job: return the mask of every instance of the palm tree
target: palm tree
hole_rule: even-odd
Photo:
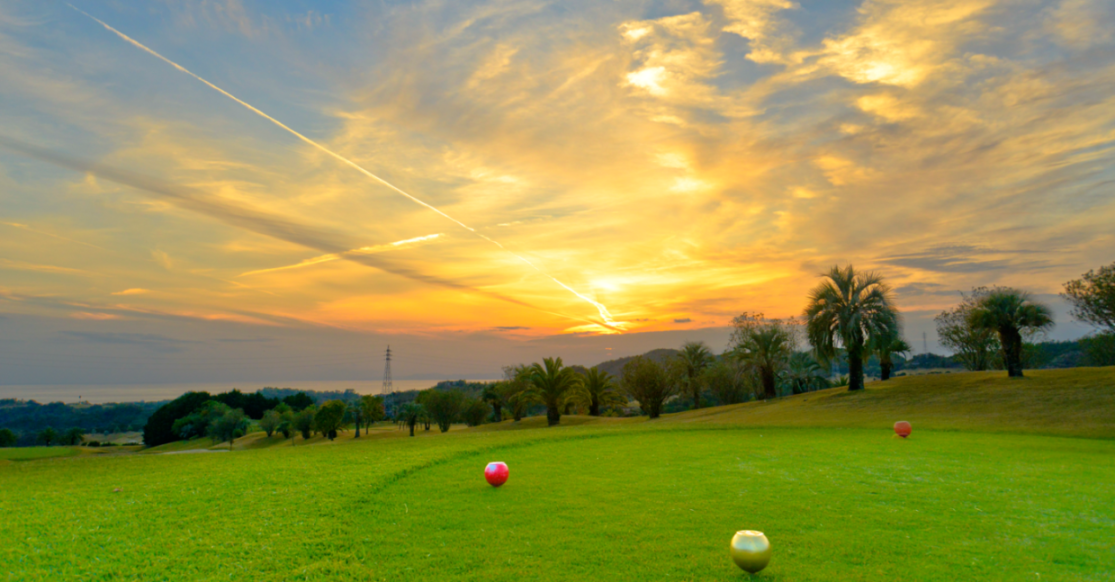
[[[586,371],[582,380],[581,385],[572,395],[572,400],[576,403],[587,408],[590,416],[600,416],[602,408],[625,403],[626,401],[617,391],[617,387],[614,377],[594,366]]]
[[[702,372],[711,365],[714,359],[713,355],[707,346],[702,342],[686,342],[677,357],[680,365],[686,390],[694,399],[694,409],[700,408],[700,394],[702,386],[700,379]]]
[[[1022,355],[1023,333],[1033,333],[1052,327],[1053,323],[1051,311],[1046,305],[1034,302],[1027,293],[1011,288],[996,288],[982,298],[970,314],[972,327],[977,328],[994,330],[998,332],[1009,377],[1022,377]]]
[[[906,354],[911,352],[911,346],[899,335],[895,336],[877,336],[872,343],[871,350],[879,359],[881,375],[880,373],[880,380],[885,381],[890,378],[893,367],[893,355],[900,354]]]
[[[802,352],[796,352],[790,357],[788,366],[783,372],[783,379],[790,387],[793,394],[799,394],[830,387],[824,369],[810,354]]]
[[[819,357],[830,359],[836,356],[838,345],[846,350],[849,366],[849,391],[862,390],[864,386],[863,363],[869,341],[875,336],[896,336],[898,328],[898,313],[894,306],[889,287],[883,281],[881,277],[873,273],[855,273],[853,266],[849,265],[843,269],[834,266],[827,275],[828,280],[820,284],[811,294],[809,304],[805,310],[807,334],[810,342]]]
[[[547,419],[549,427],[560,423],[561,408],[569,391],[576,388],[581,382],[578,374],[573,369],[564,367],[561,357],[558,358],[545,358],[542,364],[535,363],[531,367],[530,381],[536,389],[539,396],[547,408]]]
[[[779,320],[765,320],[761,314],[746,314],[735,319],[736,330],[733,335],[733,355],[759,377],[763,398],[769,399],[777,397],[776,380],[779,374],[786,366],[791,355],[794,351],[794,338],[790,330]]]

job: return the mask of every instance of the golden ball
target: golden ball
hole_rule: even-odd
[[[762,532],[747,530],[741,530],[734,535],[730,548],[731,556],[736,565],[748,572],[753,574],[759,572],[767,566],[770,560],[772,552],[769,541]]]

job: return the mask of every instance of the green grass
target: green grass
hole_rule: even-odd
[[[83,449],[76,447],[54,446],[56,447],[25,447],[0,449],[0,460],[21,461],[31,461],[52,458],[67,457],[80,455],[87,452]]]
[[[248,448],[218,455],[131,455],[54,459],[0,466],[0,580],[747,580],[728,558],[727,545],[736,529],[764,530],[775,546],[774,560],[756,579],[777,581],[822,580],[1115,580],[1115,440],[1055,437],[1005,431],[1068,433],[1066,425],[1092,418],[1084,433],[1110,431],[1103,412],[1078,411],[1072,398],[1064,401],[1066,420],[1059,426],[1046,411],[1029,411],[1036,429],[1002,416],[998,425],[978,404],[997,388],[976,375],[960,380],[957,421],[938,415],[930,393],[949,390],[959,375],[907,378],[851,397],[831,392],[774,404],[748,405],[678,414],[656,421],[568,418],[569,427],[541,428],[538,420],[407,438],[389,426],[373,430],[371,437],[270,446],[262,435],[244,439]],[[1016,384],[1024,391],[1073,391],[1067,384],[1091,385],[1093,370],[1076,379],[1056,375]],[[512,471],[508,484],[496,490],[483,483],[482,467],[490,460],[506,460]],[[911,440],[892,435],[893,414],[921,402]],[[823,426],[833,414],[851,427],[756,426],[797,423],[796,412]],[[1004,409],[1017,399],[1038,396],[999,393]],[[1091,397],[1102,403],[1115,388],[1099,386]]]

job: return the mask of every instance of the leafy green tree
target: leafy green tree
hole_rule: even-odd
[[[465,393],[458,389],[443,390],[436,388],[431,388],[420,393],[417,400],[424,408],[428,416],[439,428],[442,433],[447,432],[453,423],[457,421],[465,404]]]
[[[880,372],[880,380],[885,381],[889,379],[894,366],[893,355],[909,354],[911,350],[910,346],[900,335],[892,336],[876,335],[873,340],[869,349],[879,358]]]
[[[787,369],[783,371],[783,381],[790,387],[792,394],[799,394],[831,387],[830,386],[823,368],[810,354],[802,352],[796,352],[791,356]]]
[[[1084,361],[1086,365],[1093,366],[1111,366],[1115,365],[1115,333],[1102,333],[1083,338],[1079,341],[1084,353]]]
[[[15,445],[18,440],[17,436],[11,429],[4,428],[0,430],[0,448],[6,448]]]
[[[1033,334],[1052,327],[1053,323],[1051,310],[1043,304],[1033,301],[1027,293],[1012,288],[996,287],[981,299],[969,315],[971,327],[997,331],[1002,348],[1003,358],[1009,377],[1023,377],[1023,334]]]
[[[313,434],[315,429],[315,425],[314,421],[317,411],[315,405],[311,405],[294,414],[293,424],[294,428],[302,435],[304,440],[310,439]]]
[[[1115,333],[1115,262],[1110,265],[1101,267],[1098,272],[1091,270],[1083,275],[1081,279],[1072,280],[1064,284],[1064,291],[1063,295],[1073,306],[1072,315],[1079,320],[1093,325],[1100,328],[1105,328],[1107,333]]]
[[[396,420],[405,424],[409,429],[411,438],[415,436],[415,426],[419,423],[425,412],[421,404],[414,402],[409,402],[399,408],[396,415]]]
[[[521,364],[513,367],[509,366],[504,368],[505,379],[500,385],[499,389],[512,415],[514,421],[519,422],[532,406],[539,403],[540,399],[531,379],[532,370],[530,366]]]
[[[180,439],[188,440],[206,435],[213,421],[228,413],[231,409],[228,405],[216,400],[208,400],[189,414],[179,419],[174,422],[173,429]]]
[[[642,356],[637,356],[625,364],[623,368],[621,383],[622,388],[627,395],[638,402],[642,411],[652,419],[659,418],[664,402],[680,391],[680,386],[678,370],[669,364],[661,364],[649,358]]]
[[[594,366],[585,371],[579,387],[571,395],[572,399],[579,405],[587,408],[589,416],[600,416],[602,410],[611,407],[626,405],[626,399],[618,393],[618,388],[614,377]]]
[[[760,313],[745,313],[733,319],[733,333],[731,337],[731,353],[758,377],[762,390],[761,397],[769,399],[778,397],[776,379],[788,365],[790,357],[796,349],[796,338],[792,327],[793,323],[780,320],[768,320]]]
[[[547,418],[548,426],[554,426],[560,423],[561,408],[565,401],[566,396],[580,384],[580,377],[574,370],[563,365],[562,358],[544,358],[542,364],[536,363],[532,365],[530,379],[540,399],[547,409]]]
[[[694,409],[700,409],[700,399],[702,388],[701,373],[712,364],[714,358],[712,353],[703,342],[686,342],[677,356],[681,367],[682,374],[681,378],[684,383],[684,389],[692,396],[694,403]]]
[[[58,440],[59,436],[56,430],[51,427],[47,427],[40,432],[37,437],[37,441],[45,446],[50,446]]]
[[[460,416],[468,426],[472,427],[482,425],[488,417],[491,410],[489,404],[478,398],[467,397],[464,402]]]
[[[286,403],[289,406],[295,411],[301,411],[309,407],[314,405],[313,399],[304,392],[299,392],[299,393],[283,398],[282,402]]]
[[[985,287],[976,287],[968,294],[961,293],[961,303],[952,309],[943,311],[934,318],[940,343],[954,352],[956,358],[968,369],[974,371],[988,370],[995,367],[996,359],[1000,357],[1001,347],[996,330],[974,327],[971,318],[971,312],[990,291]]]
[[[267,410],[263,415],[259,422],[260,428],[265,431],[267,438],[271,438],[274,432],[278,430],[283,421],[281,414],[275,410]]]
[[[208,434],[216,443],[228,442],[230,451],[235,439],[245,434],[250,422],[248,418],[241,409],[233,409],[226,412],[213,420],[209,427]]]
[[[68,430],[61,435],[60,440],[61,444],[69,446],[80,446],[84,441],[84,430],[77,427],[75,427]]]
[[[363,395],[360,400],[363,421],[365,422],[365,428],[367,429],[377,421],[384,420],[386,413],[384,400],[381,396]]]
[[[337,437],[338,430],[342,428],[344,421],[347,408],[345,402],[338,400],[331,400],[326,402],[319,408],[314,416],[314,428],[324,436],[332,441]]]
[[[297,431],[294,425],[294,416],[295,414],[289,407],[281,412],[276,409],[280,416],[280,423],[277,430],[283,435],[284,439],[291,439],[297,432]]]
[[[724,405],[741,403],[747,401],[752,393],[751,376],[743,363],[730,355],[717,359],[715,363],[705,369],[702,381],[719,404]]]
[[[880,276],[870,272],[857,274],[852,266],[848,264],[845,268],[833,267],[826,276],[828,280],[823,282],[812,291],[805,313],[807,335],[817,355],[823,358],[830,359],[836,356],[838,348],[843,347],[847,355],[849,370],[849,391],[864,389],[863,361],[867,353],[867,347],[872,337],[880,335],[896,335],[899,326],[898,313],[893,301],[889,287]]]

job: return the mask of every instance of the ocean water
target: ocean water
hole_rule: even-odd
[[[188,391],[206,391],[212,393],[224,392],[236,388],[246,393],[268,386],[301,390],[336,391],[354,390],[360,394],[381,394],[382,381],[259,381],[254,382],[198,383],[164,384],[98,385],[0,385],[0,398],[13,398],[37,401],[43,404],[53,402],[75,403],[81,401],[97,404],[115,402],[160,401],[173,399]],[[395,391],[419,390],[433,387],[439,380],[394,380],[393,385]],[[469,380],[479,382],[492,380]]]

